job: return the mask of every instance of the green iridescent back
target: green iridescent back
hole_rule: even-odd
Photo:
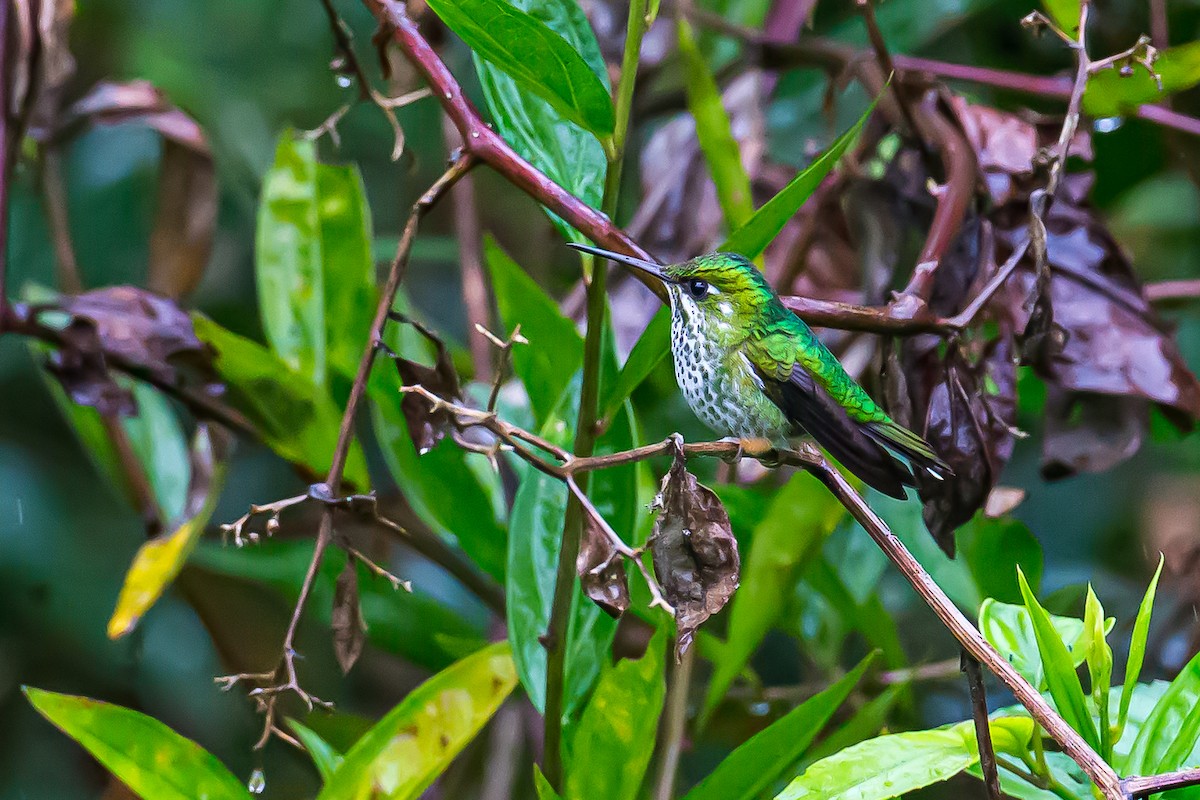
[[[678,382],[694,411],[719,433],[742,436],[744,431],[773,438],[791,433],[784,421],[775,432],[761,432],[770,418],[776,422],[784,416],[773,414],[766,404],[779,411],[765,393],[753,368],[776,380],[788,382],[797,363],[858,423],[891,422],[886,414],[844,369],[833,354],[819,340],[809,326],[785,307],[754,265],[737,254],[715,253],[665,268],[667,276],[678,283],[670,286],[673,318],[672,342]],[[686,290],[686,282],[693,279],[706,281],[714,292],[700,300],[693,299]],[[723,423],[740,423],[741,432],[729,424],[714,425],[715,416]],[[741,420],[731,406],[741,407]],[[710,386],[695,385],[706,381]]]

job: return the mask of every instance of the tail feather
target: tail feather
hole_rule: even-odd
[[[915,465],[926,469],[936,477],[942,479],[953,477],[954,473],[951,467],[935,453],[927,442],[915,433],[891,420],[867,423],[865,430],[879,444],[897,452]]]

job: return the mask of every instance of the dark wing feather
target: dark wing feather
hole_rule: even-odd
[[[812,377],[798,362],[793,368],[789,380],[781,381],[766,375],[756,367],[756,371],[769,398],[782,409],[790,422],[810,435],[843,466],[876,490],[898,499],[905,499],[904,486],[915,486],[914,478],[907,466],[882,447],[869,432],[848,416],[846,412]]]

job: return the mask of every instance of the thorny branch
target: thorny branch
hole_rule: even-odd
[[[291,741],[278,725],[278,700],[288,694],[295,694],[311,709],[316,705],[329,706],[325,702],[311,695],[301,687],[296,671],[295,637],[324,554],[333,540],[335,507],[339,502],[336,498],[341,488],[344,468],[353,438],[357,411],[366,390],[367,383],[398,288],[406,271],[412,246],[421,218],[476,163],[473,156],[459,153],[445,172],[413,205],[402,235],[370,329],[370,337],[363,351],[342,419],[330,467],[323,483],[313,486],[308,496],[327,500],[322,516],[313,553],[283,640],[281,658],[275,669],[266,673],[234,675],[216,679],[226,690],[242,680],[260,684],[249,693],[258,701],[265,720],[263,732],[254,749],[262,749],[274,735]],[[279,502],[290,505],[295,497]],[[400,581],[389,575],[395,583]]]

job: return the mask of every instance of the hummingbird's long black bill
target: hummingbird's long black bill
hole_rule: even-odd
[[[602,257],[647,273],[665,282],[670,283],[674,282],[664,274],[661,266],[649,261],[602,249],[587,245],[572,243],[566,243],[570,248]]]

